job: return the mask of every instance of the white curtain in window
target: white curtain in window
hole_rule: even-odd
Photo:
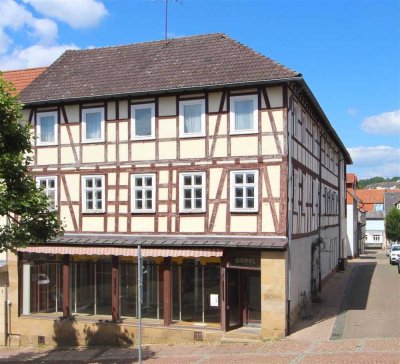
[[[239,101],[235,101],[235,130],[242,130],[253,129],[253,101],[251,100],[241,100]]]
[[[184,133],[200,133],[201,131],[201,106],[200,104],[197,104],[193,105],[185,105],[184,108]]]
[[[54,142],[55,140],[54,126],[55,120],[53,116],[48,116],[44,117],[41,117],[40,122],[40,141],[43,142]]]
[[[87,113],[86,116],[86,139],[100,139],[101,137],[101,113],[99,112],[95,112],[91,113]]]
[[[141,108],[135,110],[135,132],[136,136],[150,136],[151,134],[151,123],[152,109],[150,108]]]

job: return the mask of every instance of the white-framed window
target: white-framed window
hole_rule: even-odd
[[[373,234],[373,241],[376,242],[380,242],[381,240],[381,235],[379,234]]]
[[[147,103],[145,104],[139,104],[131,106],[131,139],[141,139],[139,140],[148,139],[155,139],[155,103]]]
[[[149,174],[135,174],[131,175],[131,189],[132,193],[131,202],[131,211],[134,213],[155,213],[156,193],[156,176],[153,172]]]
[[[58,205],[58,195],[57,182],[57,178],[56,176],[46,177],[48,176],[44,177],[36,177],[36,181],[37,187],[42,188],[49,200],[49,205],[50,209],[57,209]]]
[[[201,100],[194,100],[180,101],[179,105],[180,113],[179,117],[180,129],[180,137],[205,136],[205,102],[202,98]]]
[[[206,172],[187,172],[179,174],[179,183],[180,187],[179,191],[180,197],[180,212],[205,212],[206,207],[205,204],[205,198]]]
[[[82,176],[82,189],[83,213],[105,213],[105,175],[89,175],[87,176]]]
[[[258,212],[258,182],[259,170],[240,170],[238,171],[230,171],[230,210],[234,212]]]
[[[234,96],[230,98],[230,134],[237,134],[254,133],[258,131],[258,104],[257,95],[248,95],[244,96]]]
[[[57,144],[58,134],[58,118],[56,110],[51,112],[41,112],[37,114],[37,145],[53,145]]]
[[[89,108],[82,110],[83,132],[83,139],[82,137],[83,142],[104,142],[104,108]]]

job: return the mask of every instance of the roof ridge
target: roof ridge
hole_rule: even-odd
[[[207,33],[201,34],[191,35],[180,37],[170,38],[157,40],[140,42],[124,44],[106,46],[100,47],[96,47],[84,49],[69,49],[64,52],[85,52],[96,51],[105,49],[120,48],[136,46],[145,45],[150,45],[166,43],[176,41],[197,38],[208,38],[220,36],[222,37],[226,37],[233,40],[233,39],[223,33],[215,33]]]
[[[41,69],[45,69],[49,67],[50,65],[47,66],[35,67],[19,69],[11,70],[7,70],[1,71],[0,69],[0,72],[4,74],[5,73],[18,72],[29,71]]]

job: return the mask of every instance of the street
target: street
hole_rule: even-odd
[[[276,341],[241,343],[174,345],[146,345],[143,351],[143,363],[249,363],[394,363],[400,363],[400,277],[395,266],[391,266],[383,252],[370,251],[359,258],[349,262],[344,272],[336,272],[322,289],[319,302],[311,304],[304,316],[292,329],[292,334],[283,340]],[[34,348],[0,349],[0,361],[10,363],[30,362],[39,363],[130,363],[137,362],[137,348],[123,348],[97,347],[93,348]]]

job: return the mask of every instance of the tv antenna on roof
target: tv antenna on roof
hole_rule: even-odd
[[[165,0],[165,40],[169,39],[168,38],[168,4],[169,0]],[[182,3],[183,0],[173,0],[173,1]]]

